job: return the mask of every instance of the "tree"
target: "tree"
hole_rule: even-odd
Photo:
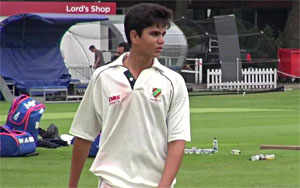
[[[175,3],[175,10],[173,10],[174,12],[174,18],[177,19],[183,17],[181,16],[186,16],[187,8],[186,8],[189,2],[188,0],[176,0]]]
[[[290,48],[300,48],[300,44],[299,19],[299,13],[300,5],[299,0],[294,0],[292,4],[291,10],[288,17],[285,27],[284,32],[283,43],[283,47]]]

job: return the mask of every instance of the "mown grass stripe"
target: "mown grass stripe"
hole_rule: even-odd
[[[293,111],[295,110],[279,109],[266,109],[248,108],[191,108],[190,111],[190,113],[218,113],[237,112],[268,112],[287,111]],[[72,118],[74,117],[76,112],[60,112],[58,113],[44,113],[42,117],[43,120],[54,119],[63,119]],[[0,117],[1,121],[5,121],[7,117],[7,115],[0,115]]]
[[[74,118],[76,112],[60,112],[58,113],[44,113],[42,116],[41,120],[45,120],[60,119],[65,119]],[[7,115],[0,115],[0,117],[1,121],[5,121],[7,117]]]
[[[248,108],[190,108],[190,113],[218,113],[235,112],[267,112],[286,111],[292,111],[294,110],[280,109],[266,109]]]

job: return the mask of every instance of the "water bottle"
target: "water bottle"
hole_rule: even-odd
[[[218,152],[218,142],[217,138],[214,138],[213,141],[213,148],[215,152]]]
[[[193,153],[196,153],[197,148],[194,146],[191,148]]]
[[[260,154],[260,160],[274,160],[275,159],[275,155],[274,154],[268,155]]]
[[[253,155],[255,156],[251,156],[249,160],[251,161],[255,161],[260,160],[260,155]]]
[[[212,149],[204,149],[202,150],[204,154],[212,154],[216,152],[216,150]]]
[[[240,155],[241,153],[241,151],[236,149],[233,149],[231,152],[231,154],[236,155]]]
[[[275,159],[275,155],[273,154],[269,155],[260,154],[252,156],[251,156],[249,160],[251,161],[264,160],[274,160]]]
[[[273,154],[268,155],[264,156],[266,157],[266,160],[274,160],[275,159],[275,155]]]
[[[259,154],[260,160],[266,160],[266,155],[262,154]]]
[[[189,149],[185,148],[187,149],[184,149],[184,153],[187,154],[189,153]]]

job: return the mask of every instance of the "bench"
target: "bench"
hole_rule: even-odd
[[[16,92],[15,94],[16,87],[15,89],[15,81],[14,81],[10,79],[5,79],[6,84],[8,87],[13,96],[15,96]]]
[[[82,100],[83,96],[84,95],[69,95],[68,97],[67,95],[67,99],[68,101],[72,101],[76,102],[77,101],[78,102]]]
[[[75,95],[83,95],[85,92],[87,88],[88,84],[82,83],[78,83],[80,84],[76,84],[75,87]]]
[[[68,90],[66,86],[33,86],[32,88],[31,86],[29,93],[31,97],[40,97],[42,101],[43,100],[45,101],[58,100],[65,100],[66,102],[68,94]]]
[[[72,79],[70,80],[69,91],[69,95],[82,95],[84,94],[86,89],[88,85],[88,82],[83,82],[77,79]]]

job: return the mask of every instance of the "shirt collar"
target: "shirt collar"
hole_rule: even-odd
[[[125,52],[127,53],[124,53],[118,58],[113,62],[109,65],[114,66],[123,66],[123,58],[127,55],[129,55],[129,52]],[[154,58],[154,63],[153,61],[152,67],[159,70],[159,71],[164,72],[164,66],[160,64],[160,63],[157,58]]]

